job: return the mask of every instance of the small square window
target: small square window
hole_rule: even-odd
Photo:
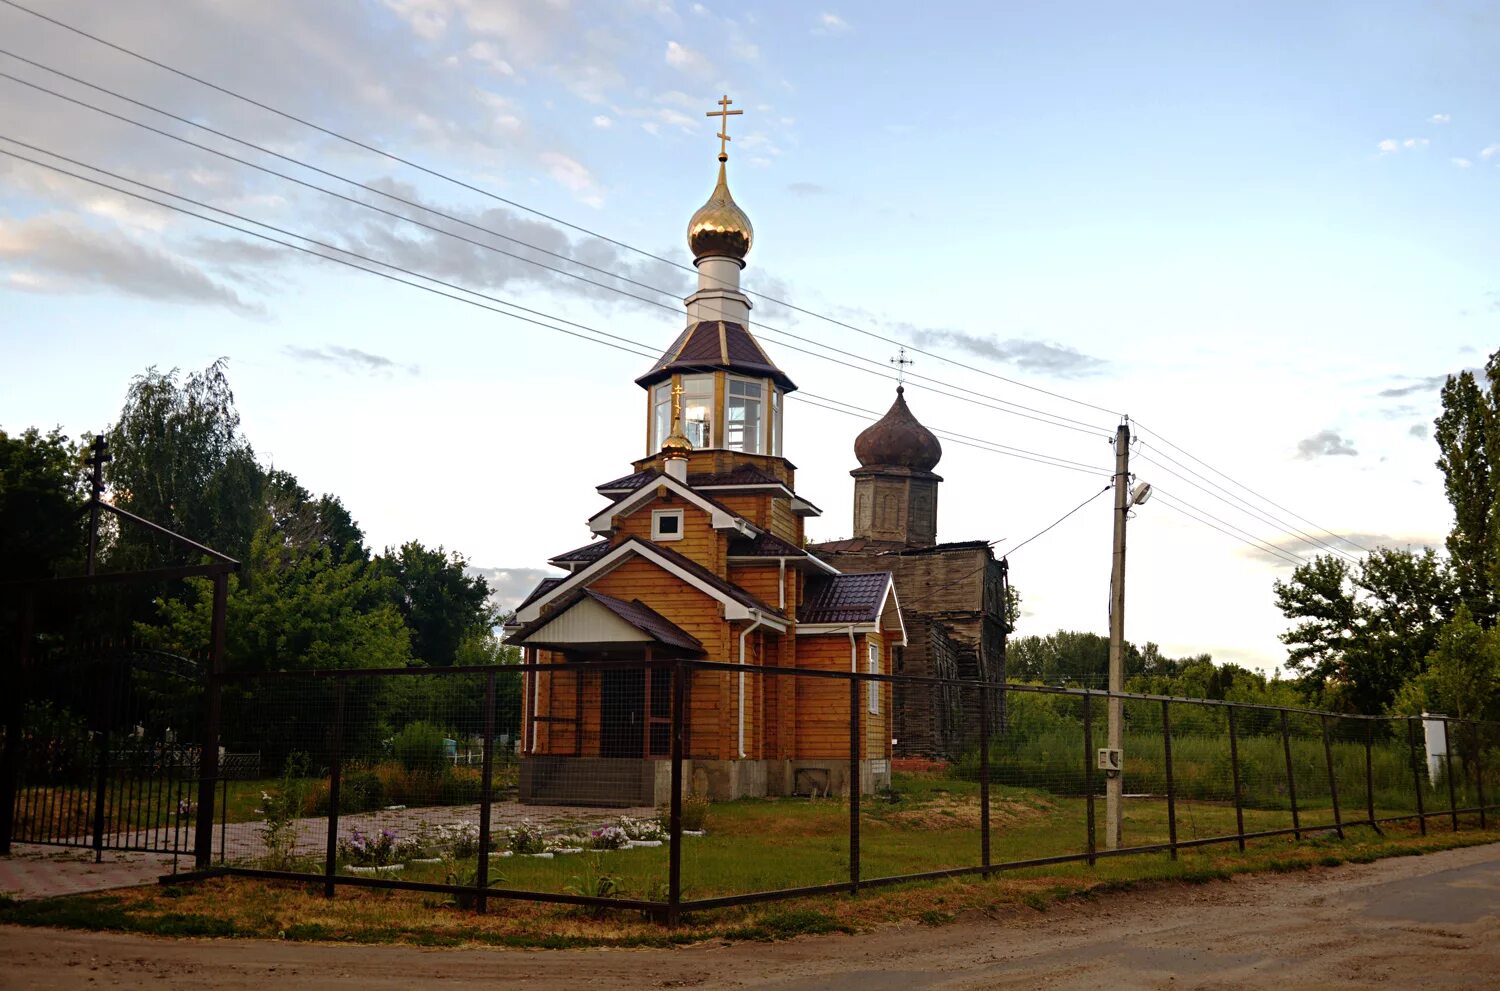
[[[672,510],[657,510],[652,512],[652,538],[661,541],[671,541],[683,539],[683,510],[679,509]]]

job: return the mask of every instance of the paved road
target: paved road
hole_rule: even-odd
[[[970,991],[974,989],[1270,989],[1498,988],[1500,980],[1500,844],[1315,872],[1113,895],[1052,909],[962,922],[936,929],[912,926],[853,936],[807,938],[773,945],[709,944],[671,951],[524,952],[330,946],[250,941],[167,941],[108,935],[0,928],[0,987],[50,989],[119,987],[263,989],[342,988],[376,991],[440,982],[447,986],[495,986],[532,991],[585,988],[751,988],[763,991]]]

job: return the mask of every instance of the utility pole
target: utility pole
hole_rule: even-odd
[[[104,465],[112,460],[112,456],[108,452],[108,445],[104,435],[100,434],[94,438],[88,463],[91,467],[88,530],[86,564],[86,574],[91,576],[95,574],[97,561],[99,528],[101,511],[100,506],[104,490],[103,473]]]
[[[1127,518],[1131,502],[1129,466],[1130,429],[1127,420],[1119,425],[1115,440],[1114,517],[1110,604],[1110,627],[1108,689],[1112,694],[1108,701],[1107,736],[1108,757],[1100,760],[1106,775],[1106,818],[1105,847],[1110,850],[1119,848],[1121,841],[1121,820],[1123,784],[1122,726],[1123,720],[1123,700],[1117,696],[1124,691],[1124,627],[1126,540]]]

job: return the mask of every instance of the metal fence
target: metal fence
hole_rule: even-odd
[[[1407,821],[1416,829],[1486,827],[1499,785],[1500,737],[1495,724],[1444,718],[1387,718],[1132,694],[1119,695],[1124,757],[1119,842],[1107,836],[1107,772],[1100,769],[1111,695],[1091,690],[680,660],[212,675],[192,709],[218,721],[190,737],[215,741],[217,760],[172,760],[192,767],[173,825],[200,868],[177,878],[225,874],[320,882],[329,895],[342,885],[435,892],[483,912],[498,898],[645,911],[671,924],[685,912],[905,882],[1154,853],[1283,836],[1299,839]],[[890,735],[897,685],[902,698],[939,691],[964,714],[966,744],[937,770],[903,771],[893,765]],[[4,797],[23,812],[24,790]],[[198,827],[213,822],[211,849]]]

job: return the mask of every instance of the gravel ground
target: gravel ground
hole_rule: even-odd
[[[781,991],[877,991],[999,989],[1212,989],[1495,988],[1500,980],[1500,844],[1294,874],[1257,876],[1200,886],[1176,886],[1068,903],[1044,913],[1024,912],[966,920],[942,927],[898,927],[855,936],[815,937],[768,945],[711,943],[677,950],[535,952],[298,944],[246,940],[174,941],[117,935],[0,927],[0,987],[50,989],[141,987],[253,989],[345,988],[374,991],[440,983],[446,986],[500,986],[531,991],[583,988],[748,988]]]

